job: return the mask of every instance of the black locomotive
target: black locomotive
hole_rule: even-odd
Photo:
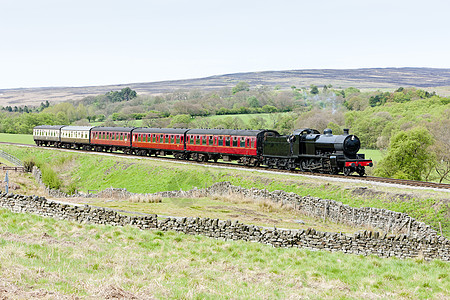
[[[354,135],[350,135],[347,129],[343,135],[333,135],[330,129],[326,129],[322,135],[315,129],[305,129],[295,130],[290,136],[284,136],[273,130],[240,130],[218,129],[183,129],[161,128],[109,127],[79,126],[43,126],[34,127],[33,134],[36,144],[40,146],[50,146],[97,151],[120,151],[126,154],[145,156],[164,156],[171,155],[178,159],[187,159],[205,162],[212,160],[236,161],[241,164],[251,166],[265,165],[271,168],[286,169],[335,174],[340,173],[347,175],[356,172],[362,177],[365,173],[365,166],[372,167],[372,161],[364,159],[364,154],[357,154],[360,148],[360,140]]]
[[[307,128],[296,130],[289,136],[269,136],[264,139],[263,146],[263,165],[267,165],[271,168],[275,167],[283,169],[294,169],[298,168],[303,171],[337,174],[341,172],[345,175],[349,175],[355,171],[361,176],[365,175],[365,166],[373,167],[372,160],[366,160],[364,154],[356,154],[360,149],[360,141],[357,136],[349,134],[349,130],[345,129],[343,135],[333,135],[331,129],[326,129],[323,134],[314,129]]]

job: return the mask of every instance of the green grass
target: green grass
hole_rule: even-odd
[[[143,120],[132,120],[132,125],[128,125],[128,126],[135,127],[142,127]],[[93,126],[103,126],[101,125],[105,122],[91,122],[89,123]],[[115,123],[119,124],[123,123],[123,121],[115,121]]]
[[[0,133],[0,142],[17,143],[24,144],[28,144],[32,145],[36,143],[34,141],[33,139],[33,135],[23,134],[14,134]]]
[[[371,159],[376,163],[380,161],[384,156],[385,153],[383,151],[375,149],[361,149],[360,152],[361,153],[365,154],[365,158],[367,159]]]
[[[153,203],[147,203],[144,201],[125,200],[109,201],[102,199],[90,199],[85,202],[91,205],[104,207],[132,212],[137,212],[167,216],[194,217],[228,220],[227,219],[237,220],[241,223],[267,227],[301,229],[314,228],[317,230],[325,232],[335,232],[352,233],[365,228],[359,227],[353,227],[340,224],[336,224],[329,221],[324,221],[320,218],[315,218],[304,215],[290,206],[283,206],[263,200],[254,200],[247,198],[240,197],[236,195],[223,196],[188,198],[163,198],[161,202]],[[296,220],[303,220],[304,224],[299,224]]]
[[[265,120],[267,125],[266,127],[269,128],[273,127],[274,120],[280,115],[288,114],[286,113],[262,113],[260,114],[242,114],[222,115],[215,115],[206,117],[204,118],[213,120],[218,119],[223,119],[229,117],[239,117],[244,123],[248,125],[250,120],[253,118],[259,117]]]
[[[13,146],[1,145],[0,148],[15,155],[22,160],[28,157],[33,157],[35,161],[51,164],[60,176],[64,177],[82,191],[93,190],[103,190],[110,187],[125,188],[134,193],[151,193],[170,190],[189,190],[195,187],[202,188],[217,182],[229,181],[234,185],[250,188],[266,189],[270,191],[279,190],[296,193],[303,196],[308,195],[338,201],[354,207],[376,207],[406,213],[438,230],[440,221],[445,236],[450,236],[450,220],[447,194],[442,195],[431,191],[425,191],[418,197],[394,199],[375,193],[363,196],[354,195],[349,187],[363,186],[368,183],[354,184],[344,183],[340,184],[297,176],[268,174],[245,170],[236,170],[212,168],[207,165],[202,166],[181,164],[144,159],[111,157],[92,154],[70,153],[49,149],[26,148]],[[401,190],[396,192],[404,195],[405,191]]]
[[[262,244],[239,241],[225,241],[173,232],[143,231],[130,227],[120,227],[85,225],[24,214],[16,214],[0,209],[0,276],[2,280],[3,292],[14,286],[14,298],[27,298],[27,292],[39,290],[53,293],[50,297],[71,296],[89,298],[105,298],[112,291],[120,291],[144,298],[171,299],[255,299],[268,298],[351,299],[374,298],[407,299],[444,299],[450,296],[450,263],[439,261],[426,262],[419,259],[387,259],[291,248],[275,248]]]

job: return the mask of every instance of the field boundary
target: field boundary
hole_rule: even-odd
[[[170,217],[158,220],[158,215],[135,216],[123,215],[110,209],[92,207],[88,205],[81,206],[55,202],[42,197],[0,193],[0,206],[16,213],[30,213],[52,218],[90,224],[101,224],[115,226],[135,226],[143,230],[152,229],[158,229],[164,231],[175,231],[187,234],[199,234],[218,239],[231,240],[240,240],[263,243],[277,247],[288,247],[305,248],[313,250],[325,250],[333,252],[337,251],[361,255],[376,255],[382,257],[419,258],[427,260],[436,259],[450,261],[450,241],[442,236],[432,235],[416,236],[403,234],[395,235],[380,234],[376,232],[366,230],[350,235],[339,233],[320,232],[311,228],[298,230],[294,230],[271,228],[242,224],[237,221],[202,218]],[[221,187],[230,187],[230,185],[222,184]]]

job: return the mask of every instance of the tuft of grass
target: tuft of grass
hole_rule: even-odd
[[[140,195],[139,194],[131,196],[128,201],[134,203],[161,203],[163,198],[159,195]]]

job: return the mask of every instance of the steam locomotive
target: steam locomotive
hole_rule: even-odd
[[[360,149],[360,141],[357,136],[349,134],[348,129],[344,130],[344,135],[333,135],[331,129],[326,129],[322,135],[318,130],[308,128],[296,130],[289,136],[281,135],[276,131],[269,130],[194,129],[118,127],[73,126],[55,125],[41,125],[33,128],[33,136],[35,143],[39,146],[50,146],[62,148],[102,152],[122,152],[126,154],[144,156],[166,156],[171,155],[180,160],[211,161],[215,162],[220,159],[227,161],[236,161],[240,164],[250,166],[265,166],[272,168],[295,170],[335,174],[341,173],[349,175],[355,172],[361,176],[365,175],[365,166],[373,167],[372,161],[365,158],[364,154],[357,153]]]

